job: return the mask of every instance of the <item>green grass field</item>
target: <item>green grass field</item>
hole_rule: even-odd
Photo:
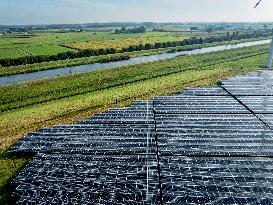
[[[22,157],[10,155],[5,152],[10,146],[27,133],[42,127],[50,127],[56,124],[63,123],[72,123],[79,119],[89,117],[98,112],[106,111],[109,107],[116,107],[129,105],[134,99],[150,99],[155,96],[172,94],[188,87],[197,86],[209,86],[216,85],[217,81],[221,79],[259,69],[259,67],[264,61],[269,47],[265,45],[219,52],[204,54],[196,56],[179,57],[174,59],[143,64],[114,69],[96,71],[82,74],[72,75],[24,83],[16,85],[4,86],[0,86],[1,97],[0,102],[0,120],[0,163],[0,204],[5,204],[8,200],[10,192],[7,185],[23,166],[24,166],[31,157]]]
[[[66,48],[58,45],[47,45],[43,46],[39,45],[38,46],[26,47],[23,48],[23,50],[31,54],[32,55],[55,55],[59,53],[70,51],[73,51],[73,49]]]
[[[41,33],[25,35],[16,35],[0,36],[0,59],[7,58],[13,58],[22,57],[30,54],[33,55],[52,55],[71,50],[60,45],[69,45],[76,48],[95,48],[102,47],[113,48],[119,45],[127,46],[132,45],[138,44],[142,42],[149,43],[159,42],[176,41],[182,40],[189,37],[194,36],[200,36],[205,34],[199,33],[191,34],[187,32],[147,32],[143,34],[122,34],[118,35],[111,32],[96,32],[90,32],[76,33],[72,32],[62,33]],[[25,50],[26,52],[21,51],[21,49]]]
[[[0,57],[1,59],[10,58],[17,58],[21,57],[28,56],[28,54],[19,48],[0,48]]]

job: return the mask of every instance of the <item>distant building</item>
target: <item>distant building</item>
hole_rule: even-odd
[[[190,31],[194,32],[198,31],[198,27],[190,27]]]
[[[72,28],[71,31],[74,32],[85,32],[87,30],[84,28]]]
[[[8,33],[11,33],[9,34],[14,33],[21,33],[28,34],[31,30],[32,32],[32,27],[12,27],[10,28]]]

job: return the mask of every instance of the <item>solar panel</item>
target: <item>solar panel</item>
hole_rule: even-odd
[[[263,72],[263,74],[271,78],[273,78],[273,72],[270,70],[263,70],[260,72]]]
[[[254,130],[261,131],[267,128],[263,123],[254,118],[248,120],[238,119],[239,120],[233,119],[223,119],[219,120],[211,118],[206,117],[198,118],[198,116],[183,115],[181,116],[177,115],[177,119],[169,118],[165,118],[161,121],[158,117],[157,126],[157,133],[162,131],[160,130],[165,130],[170,133],[181,133],[188,132],[188,133],[200,131],[207,131],[216,132],[221,131],[230,133],[234,132],[238,133],[247,131],[248,130]],[[187,117],[190,118],[185,121],[182,120]],[[206,120],[205,123],[202,119]]]
[[[137,112],[133,112],[127,111],[129,112],[113,112],[103,113],[97,114],[94,116],[89,120],[85,120],[84,122],[93,123],[107,123],[107,124],[111,123],[115,124],[116,123],[123,123],[128,124],[126,123],[139,124],[145,124],[149,123],[152,124],[153,122],[153,114],[151,111],[141,112],[142,113]]]
[[[214,88],[206,87],[208,88],[190,88],[181,92],[182,95],[186,95],[199,96],[227,96],[229,95],[226,91],[221,88],[216,87]]]
[[[171,96],[157,97],[154,99],[155,113],[189,113],[204,114],[209,113],[220,114],[224,113],[228,114],[233,113],[233,114],[240,113],[251,113],[243,107],[240,103],[233,98],[228,96],[186,96],[188,95],[182,96]]]
[[[272,131],[273,129],[273,114],[258,114],[258,117],[270,127],[271,127]]]
[[[223,85],[227,86],[231,86],[244,87],[242,86],[247,87],[256,86],[258,87],[269,86],[273,85],[273,77],[272,79],[250,78],[237,78],[237,79],[222,81],[221,81]]]
[[[249,74],[242,76],[231,78],[230,79],[221,81],[222,85],[222,87],[235,96],[273,96],[273,78],[270,71],[259,71],[257,72],[249,73]]]
[[[256,114],[273,114],[273,96],[250,96],[252,97],[246,96],[242,96],[237,98],[239,99],[239,100]]]
[[[8,152],[27,153],[36,153],[40,152],[47,153],[74,153],[97,154],[136,154],[155,153],[155,147],[154,128],[146,125],[146,129],[125,129],[120,130],[119,128],[103,130],[93,130],[89,131],[83,130],[71,130],[61,131],[57,129],[45,130],[42,132],[30,133],[12,147]]]
[[[96,130],[113,129],[130,129],[147,128],[147,124],[140,124],[136,125],[132,124],[109,124],[104,123],[100,124],[71,124],[57,125],[50,129],[71,129],[71,130],[75,129],[79,129]],[[48,130],[45,128],[41,129],[39,130]],[[150,127],[153,125],[149,125]]]
[[[214,157],[160,157],[161,166],[161,178],[163,198],[163,203],[166,204],[245,204],[273,204],[273,163],[272,159],[266,158],[251,158],[243,157],[245,158],[224,157],[220,158]]]
[[[153,103],[150,101],[134,101],[132,106],[131,107],[123,108],[119,108],[109,109],[109,111],[105,113],[101,113],[95,114],[92,118],[78,121],[81,124],[153,124],[153,106],[152,108]]]
[[[231,93],[235,96],[273,96],[273,92],[272,88],[269,87],[265,85],[263,86],[254,86],[256,85],[251,86],[247,86],[227,85],[223,85],[221,86],[227,90],[227,91]]]
[[[38,154],[13,182],[13,186],[15,189],[13,193],[13,197],[18,204],[109,204],[150,204],[157,201],[158,184],[157,173],[157,162],[155,156],[103,156],[81,155],[54,155]]]
[[[154,125],[151,125],[147,126],[147,124],[77,124],[81,126],[72,126],[66,127],[68,126],[64,125],[57,126],[53,128],[47,128],[39,129],[38,132],[41,133],[47,132],[56,133],[74,134],[78,133],[81,134],[88,133],[86,134],[98,133],[98,132],[102,134],[103,133],[130,133],[134,132],[139,133],[147,132],[148,127],[149,128],[153,130],[154,130]],[[85,126],[82,125],[87,125]]]
[[[273,156],[273,132],[253,115],[227,115],[229,116],[221,115],[186,115],[156,115],[158,144],[161,155],[173,155],[196,156]]]

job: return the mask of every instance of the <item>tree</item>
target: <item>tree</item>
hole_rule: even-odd
[[[198,31],[198,27],[190,27],[190,31]]]

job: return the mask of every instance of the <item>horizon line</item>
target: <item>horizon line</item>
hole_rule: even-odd
[[[137,24],[150,23],[159,24],[161,23],[166,24],[170,23],[169,24],[173,23],[176,24],[197,23],[205,24],[208,23],[248,23],[272,23],[273,25],[273,21],[180,21],[182,22],[174,21],[157,21],[127,21],[121,22],[123,21],[116,21],[110,22],[104,21],[106,22],[100,21],[102,22],[93,22],[75,23],[51,23],[33,24],[0,24],[0,26],[38,26],[57,25],[72,25],[76,24],[80,25],[91,24],[113,24],[117,23],[122,24],[128,23]]]

